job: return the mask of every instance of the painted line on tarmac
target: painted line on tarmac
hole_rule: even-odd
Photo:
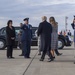
[[[38,52],[38,50],[36,53],[29,64],[26,69],[22,75],[25,75],[27,71],[32,63]]]

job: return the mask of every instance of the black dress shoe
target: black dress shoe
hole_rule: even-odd
[[[25,56],[22,54],[20,55],[18,56]]]
[[[54,59],[48,59],[48,62],[50,62],[54,61]]]
[[[40,59],[40,61],[44,61],[44,59]]]
[[[41,53],[37,54],[40,55],[41,55]]]
[[[11,59],[15,59],[15,57],[10,57]]]
[[[53,60],[55,59],[55,56],[51,56],[51,57],[47,59],[50,60],[50,59]]]
[[[30,59],[32,57],[26,57]]]
[[[61,56],[62,54],[63,53],[59,53],[58,55],[57,53],[57,56]]]

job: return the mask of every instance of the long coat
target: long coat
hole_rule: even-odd
[[[44,51],[46,49],[46,50],[49,50],[49,48],[51,48],[51,33],[52,33],[52,27],[51,24],[46,21],[40,23],[37,34],[39,36],[41,35],[41,41],[42,41],[42,50]],[[47,48],[47,49],[46,48]]]
[[[15,39],[13,40],[10,38],[15,38],[15,36],[16,38],[15,29],[12,25],[12,29],[7,26],[6,29],[6,33],[7,45],[14,45],[15,43]]]
[[[52,24],[52,29],[51,42],[51,50],[59,49],[58,48],[58,26],[53,26]]]

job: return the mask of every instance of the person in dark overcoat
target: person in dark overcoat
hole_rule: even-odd
[[[24,58],[30,58],[31,45],[32,33],[32,25],[29,24],[29,18],[25,18],[24,21],[25,22],[23,26],[21,27],[22,31],[21,44],[22,42],[22,49],[24,53]]]
[[[74,15],[74,19],[72,24],[71,25],[74,30],[74,48],[75,46],[75,17]]]
[[[7,23],[6,31],[6,35],[7,39],[6,37],[7,41],[7,58],[14,58],[13,55],[13,48],[15,44],[15,40],[16,34],[15,33],[15,29],[12,25],[12,20],[9,20]]]
[[[43,43],[42,42],[43,45],[42,52],[43,50],[42,55],[40,61],[43,61],[47,52],[48,52],[51,57],[50,56],[52,62],[53,60],[52,55],[50,55],[51,45],[51,38],[52,28],[51,24],[47,22],[47,17],[45,16],[43,16],[42,19],[43,22],[40,23],[38,29],[37,35],[40,36],[41,34],[41,38]]]
[[[69,32],[67,34],[68,36],[72,36],[70,29]]]

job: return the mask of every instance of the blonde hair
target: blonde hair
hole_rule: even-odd
[[[50,17],[49,20],[49,21],[53,26],[57,26],[58,23],[56,22],[54,17]]]
[[[42,18],[43,21],[46,21],[47,19],[46,15],[45,17],[44,15]]]

